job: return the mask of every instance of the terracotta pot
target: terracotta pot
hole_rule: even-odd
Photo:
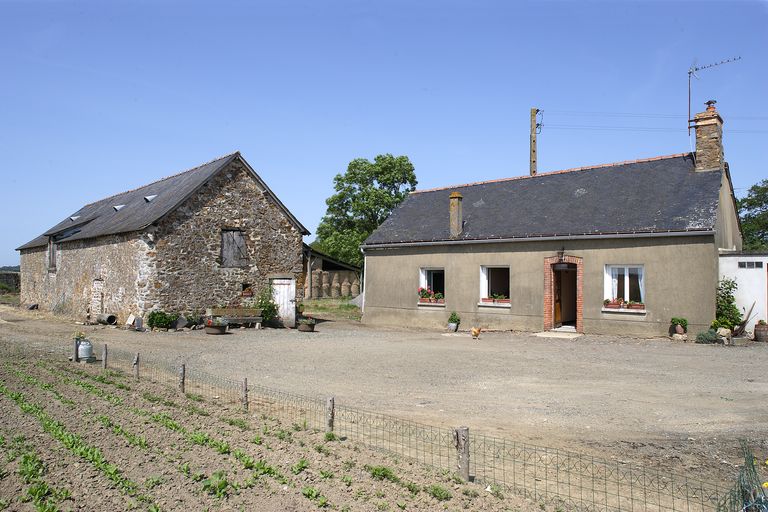
[[[626,306],[629,309],[641,309],[641,310],[645,309],[645,305],[643,304],[631,304]]]
[[[444,304],[445,300],[443,299],[435,299],[435,302],[440,304]]]
[[[420,297],[419,299],[419,303],[428,303],[431,301],[429,300],[431,299],[427,298]]]
[[[481,301],[483,303],[493,303],[494,301],[494,299],[492,298],[482,298]]]
[[[500,304],[511,304],[511,299],[498,299],[494,302],[496,302]]]
[[[685,334],[685,330],[682,325],[678,324],[676,324],[675,327],[675,333],[680,335]]]
[[[314,332],[314,330],[315,324],[309,324],[299,323],[297,326],[297,330],[301,332]]]
[[[205,325],[205,330],[206,334],[217,335],[225,334],[227,329],[227,325],[220,326],[216,325],[212,326]]]
[[[616,303],[610,303],[604,305],[604,308],[611,309],[618,309],[620,308],[620,304]]]

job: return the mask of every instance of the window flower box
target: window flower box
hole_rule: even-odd
[[[445,303],[445,299],[439,299],[435,298],[437,299],[433,299],[432,298],[433,302],[440,304],[444,304]]]
[[[646,306],[642,303],[635,303],[629,302],[631,303],[625,304],[623,305],[628,309],[644,310]]]
[[[481,298],[481,302],[484,303],[488,303],[492,304],[494,301],[495,300],[491,297],[484,297],[486,298]]]
[[[431,299],[427,297],[420,297],[419,299],[419,303],[429,303],[434,299]]]
[[[603,303],[603,307],[607,309],[620,309],[622,306],[623,301],[618,299],[610,300],[606,299]]]
[[[511,299],[507,298],[503,299],[495,299],[495,303],[502,304],[511,304]]]

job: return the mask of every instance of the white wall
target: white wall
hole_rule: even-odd
[[[756,322],[761,319],[768,320],[768,255],[737,255],[731,256],[721,255],[719,259],[719,271],[721,279],[727,277],[737,280],[738,288],[735,294],[736,303],[744,316],[755,301],[755,304],[752,315],[755,315],[747,325],[747,329],[752,331]],[[763,263],[763,268],[738,268],[738,262],[747,262],[750,261],[759,261]]]

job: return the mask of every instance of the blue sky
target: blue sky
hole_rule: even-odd
[[[688,151],[686,69],[740,55],[741,61],[701,72],[693,93],[694,113],[713,97],[725,121],[725,149],[738,195],[767,175],[764,152],[768,136],[768,67],[768,1],[660,2],[363,1],[185,2],[179,1],[83,2],[0,1],[0,120],[0,167],[2,174],[0,265],[17,263],[16,248],[90,201],[153,181],[238,149],[289,208],[313,232],[325,210],[324,200],[332,193],[332,179],[352,159],[386,152],[410,156],[422,188],[527,174],[529,108],[544,109],[544,126],[539,139],[539,170],[544,171]]]

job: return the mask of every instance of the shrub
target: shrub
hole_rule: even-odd
[[[742,321],[742,316],[738,308],[735,303],[734,293],[738,287],[736,281],[732,279],[725,278],[719,281],[716,297],[716,322],[719,327],[731,329]]]
[[[268,286],[261,290],[255,302],[255,307],[256,307],[262,310],[262,317],[263,323],[268,324],[277,318],[278,308],[277,304],[273,301],[272,286]]]
[[[0,293],[14,293],[15,289],[8,285],[4,283],[0,283]]]
[[[672,326],[680,325],[683,329],[683,330],[687,332],[688,323],[687,319],[679,317],[673,317],[670,322]]]
[[[170,328],[173,323],[178,319],[179,315],[166,313],[162,311],[153,311],[148,314],[147,325],[151,328]]]
[[[456,313],[458,312],[453,311],[450,315],[448,321],[448,323],[460,324],[460,316]]]
[[[719,337],[714,329],[709,329],[708,331],[698,333],[696,339],[696,343],[703,344],[711,344],[719,342]]]

